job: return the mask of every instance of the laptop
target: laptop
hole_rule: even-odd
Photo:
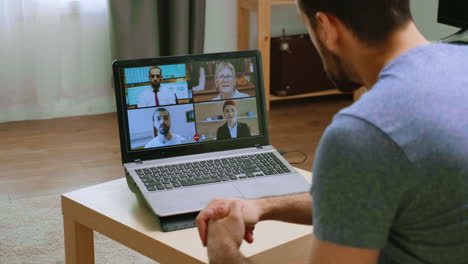
[[[215,197],[251,199],[304,192],[309,191],[310,185],[278,152],[269,142],[262,74],[261,57],[259,50],[234,52],[113,61],[113,70],[118,118],[122,164],[126,173],[128,185],[159,219],[165,231],[195,226],[194,217]],[[167,219],[180,223],[175,225],[163,225]]]

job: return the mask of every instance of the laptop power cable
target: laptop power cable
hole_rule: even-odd
[[[285,157],[286,160],[292,165],[296,165],[304,163],[307,159],[308,157],[306,153],[299,151],[288,151],[278,150],[279,154]],[[302,160],[299,162],[289,162],[288,158],[285,155],[291,153],[298,153],[303,155],[303,160]]]

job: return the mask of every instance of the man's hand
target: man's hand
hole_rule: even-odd
[[[217,220],[226,217],[230,212],[230,208],[233,203],[239,203],[241,211],[243,222],[245,226],[243,227],[244,233],[244,239],[249,243],[253,243],[253,232],[255,224],[259,221],[262,213],[261,208],[257,200],[228,199],[213,199],[208,205],[205,209],[200,212],[196,219],[199,233],[203,246],[207,247],[207,236],[208,224],[210,220]]]
[[[240,246],[241,246],[245,231],[245,225],[242,210],[242,200],[232,200],[227,209],[229,212],[225,217],[218,219],[210,219],[208,222],[208,229],[207,233],[208,239],[207,245],[209,261],[211,263],[246,263],[246,259],[241,254],[239,250]]]

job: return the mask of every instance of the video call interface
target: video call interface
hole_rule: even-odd
[[[258,85],[254,57],[209,61],[196,61],[180,64],[156,65],[141,67],[124,68],[124,77],[126,97],[127,112],[131,150],[147,149],[189,144],[197,144],[205,142],[227,140],[256,136],[260,135],[256,99],[256,89]]]

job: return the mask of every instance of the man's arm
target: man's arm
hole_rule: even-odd
[[[379,249],[366,249],[347,247],[319,240],[312,233],[312,245],[309,259],[303,262],[296,262],[294,263],[315,264],[377,264],[379,259],[380,251]],[[213,238],[208,244],[208,252],[210,264],[219,264],[217,263],[228,264],[232,263],[239,264],[247,264],[252,263],[242,255],[239,250],[239,247],[229,239],[222,241]],[[210,229],[214,224],[214,222],[210,222]],[[231,234],[226,234],[225,238],[230,235]]]
[[[213,199],[205,209],[201,211],[196,220],[200,237],[203,245],[206,246],[207,242],[207,230],[208,222],[213,219],[219,219],[225,217],[229,212],[229,205],[237,200],[241,203],[243,220],[246,226],[244,239],[249,243],[253,243],[253,230],[256,223],[262,220],[274,220],[302,224],[312,224],[312,200],[310,194],[306,193],[297,194],[257,199],[253,200],[229,199]]]
[[[216,220],[209,220],[209,224],[208,237],[209,237],[207,246],[208,250],[209,264],[247,264],[251,262],[242,255],[239,250],[244,236],[245,228],[245,224],[243,220],[242,205],[241,200],[233,200],[229,205],[228,210],[228,214],[223,218]]]
[[[367,249],[353,248],[334,244],[322,241],[317,238],[312,234],[312,246],[309,259],[303,262],[296,262],[294,263],[315,264],[377,264],[379,259],[380,251],[379,249]],[[209,253],[210,264],[216,264],[220,263],[225,264],[233,263],[240,264],[250,264],[251,262],[242,255],[237,247],[233,245],[225,244],[220,243],[207,252]]]
[[[245,230],[246,223],[244,221],[244,212],[242,212],[244,200],[237,199],[230,202],[228,208],[228,214],[224,217],[217,220],[209,220],[208,238],[208,255],[211,264],[217,264],[219,263],[228,264],[232,263],[241,264],[251,263],[241,254],[239,250]],[[311,246],[310,257],[305,263],[314,264],[377,264],[380,253],[380,249],[369,249],[355,248],[344,246],[322,241],[312,234],[312,242]],[[283,197],[277,197],[262,199],[264,203],[269,200],[267,204],[271,206],[270,202],[274,203],[280,201],[274,207],[270,207],[272,212],[277,210],[273,208],[278,208],[285,209],[281,206],[295,206],[291,203],[301,202],[300,194],[292,199]],[[283,213],[290,213],[290,210],[284,210]],[[278,220],[275,216],[269,219]],[[289,220],[299,220],[297,219],[286,219]],[[282,216],[280,219],[285,220]]]
[[[305,263],[314,264],[377,264],[379,257],[380,253],[380,249],[372,249],[356,248],[345,246],[335,244],[323,241],[319,239],[312,233],[312,245],[309,260]]]
[[[302,193],[298,194],[289,195],[263,198],[255,200],[258,204],[262,211],[260,216],[260,220],[274,220],[293,223],[299,224],[303,224],[312,225],[312,196],[308,193]]]

